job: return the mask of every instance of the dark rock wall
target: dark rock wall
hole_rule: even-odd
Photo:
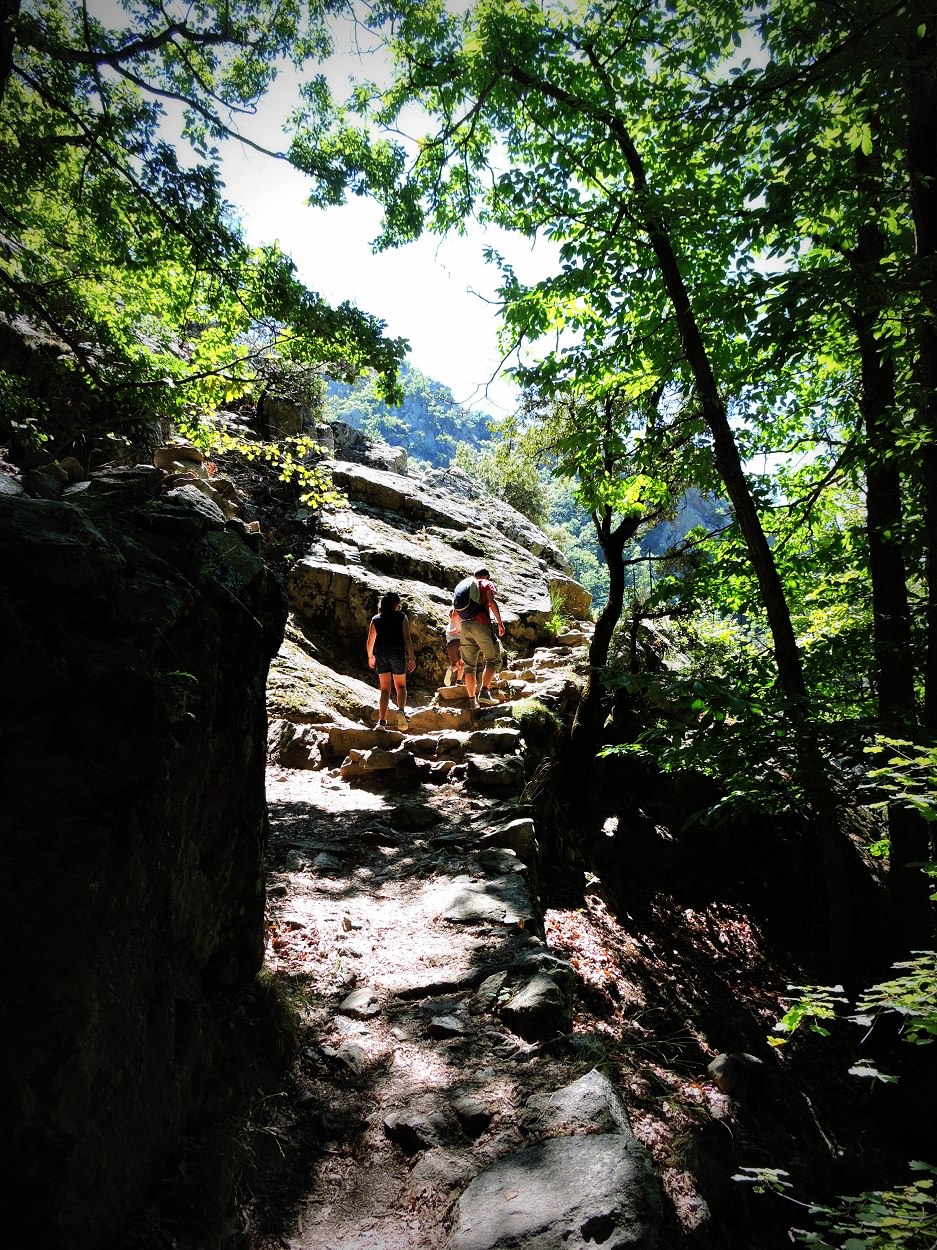
[[[9,1120],[0,1136],[7,1159],[1,1162],[20,1245],[88,1250],[114,1245],[171,1156],[180,1133],[197,1117],[212,1064],[222,1059],[232,1029],[224,1008],[260,967],[263,945],[265,682],[268,663],[281,641],[284,613],[279,590],[244,535],[218,517],[155,497],[121,511],[119,498],[68,503],[0,496],[0,636],[3,640],[0,753],[6,932],[2,942]]]

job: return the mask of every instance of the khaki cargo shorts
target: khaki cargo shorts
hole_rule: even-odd
[[[501,656],[501,644],[497,634],[495,625],[490,621],[478,620],[470,620],[462,622],[461,635],[461,654],[467,670],[471,670],[477,666],[479,657],[483,658],[486,665],[497,666]]]

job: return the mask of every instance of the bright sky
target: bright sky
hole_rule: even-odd
[[[238,208],[248,240],[255,244],[277,241],[296,264],[301,282],[334,304],[349,301],[385,322],[388,335],[409,340],[411,365],[449,387],[458,403],[502,416],[513,412],[518,396],[517,387],[499,375],[502,362],[496,339],[498,319],[493,303],[498,271],[484,263],[483,250],[486,241],[505,254],[521,280],[534,281],[555,267],[555,248],[541,241],[534,250],[527,241],[502,233],[482,235],[476,227],[463,236],[443,239],[431,235],[403,248],[375,255],[369,245],[379,232],[379,209],[371,202],[357,197],[341,208],[320,211],[306,206],[309,187],[303,177],[286,164],[233,140],[222,144],[222,169],[228,199]],[[313,72],[324,71],[337,98],[345,98],[350,78],[378,80],[389,76],[389,66],[377,44],[363,61],[356,55],[365,32],[340,22],[333,29],[337,52],[325,66],[315,66]],[[291,68],[286,67],[263,101],[256,119],[234,119],[241,133],[270,150],[281,151],[289,145],[281,124],[299,101]],[[119,0],[89,0],[89,7],[96,16],[119,27],[126,19]],[[166,12],[184,9],[184,0],[166,0]],[[172,132],[174,108],[166,105],[167,128]],[[467,0],[448,0],[454,12],[466,7]]]
[[[226,144],[223,171],[228,197],[240,209],[247,238],[254,243],[277,241],[296,263],[301,281],[335,304],[347,299],[386,322],[388,334],[410,340],[410,363],[426,375],[447,385],[459,403],[503,416],[513,411],[518,394],[516,386],[499,376],[501,360],[496,341],[497,311],[492,305],[498,272],[484,262],[483,247],[487,241],[506,254],[522,279],[542,276],[552,249],[541,243],[533,250],[528,242],[502,233],[483,236],[477,227],[464,236],[443,239],[428,235],[411,245],[376,255],[369,245],[378,233],[380,214],[375,203],[356,197],[340,208],[321,210],[306,207],[307,181],[282,161],[276,161],[242,145]],[[375,70],[371,63],[364,70],[345,53],[329,70],[333,86],[355,70],[360,78]],[[282,118],[289,109],[289,85],[276,86],[264,109],[268,118]],[[265,146],[282,150],[287,140],[276,131],[263,135]]]
[[[498,274],[483,259],[484,240],[477,229],[468,236],[440,239],[432,235],[399,249],[373,255],[369,243],[378,233],[379,211],[372,202],[355,198],[343,207],[324,210],[307,208],[305,179],[285,165],[244,148],[242,157],[225,156],[224,173],[228,197],[241,210],[246,234],[252,243],[277,241],[296,263],[301,281],[335,304],[347,299],[386,322],[388,333],[411,341],[410,363],[426,375],[449,386],[457,402],[501,415],[512,410],[518,392],[512,383],[497,378],[501,360],[496,341],[497,311],[486,299],[492,300]],[[523,274],[522,260],[535,261],[528,244],[511,243],[510,256]],[[505,250],[508,245],[501,238],[496,243]]]

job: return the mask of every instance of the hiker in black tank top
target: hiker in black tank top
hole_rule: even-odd
[[[377,673],[380,686],[378,728],[386,728],[391,685],[395,686],[399,717],[406,728],[407,673],[415,670],[416,665],[408,618],[402,610],[400,598],[396,592],[389,592],[381,597],[379,612],[370,621],[366,646],[369,666]]]

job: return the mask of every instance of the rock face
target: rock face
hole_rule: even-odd
[[[456,1226],[449,1241],[449,1250],[551,1250],[559,1246],[580,1250],[600,1243],[618,1250],[652,1250],[657,1245],[660,1210],[653,1174],[645,1151],[623,1133],[549,1139],[497,1164],[473,1180],[458,1201]]]
[[[532,1096],[523,1116],[528,1130],[545,1138],[522,1152],[499,1161],[476,1177],[459,1198],[449,1250],[533,1250],[555,1246],[584,1247],[594,1244],[637,1250],[650,1250],[657,1245],[661,1214],[660,1197],[649,1152],[635,1139],[623,1099],[609,1080],[594,1069],[561,1090]]]
[[[264,685],[269,658],[279,646],[285,612],[279,592],[239,524],[179,492],[158,498],[145,473],[130,492],[87,489],[63,502],[0,492],[0,631],[6,641],[1,726],[8,933],[2,985],[7,1024],[6,1079],[16,1099],[4,1132],[4,1177],[29,1223],[28,1245],[94,1250],[112,1243],[137,1210],[204,1098],[208,1073],[231,1045],[234,999],[260,967],[263,945],[263,848],[266,834]]]
[[[293,565],[288,580],[289,605],[316,634],[326,633],[336,652],[362,657],[368,620],[377,611],[379,594],[393,588],[400,593],[409,616],[419,673],[439,685],[446,667],[443,634],[454,584],[481,565],[491,568],[506,628],[505,646],[524,649],[541,640],[551,611],[551,593],[563,600],[567,614],[577,619],[589,618],[590,596],[571,576],[569,562],[545,534],[510,506],[488,495],[461,470],[431,470],[418,477],[348,460],[329,461],[334,483],[347,495],[348,507],[325,511],[310,551]]]

